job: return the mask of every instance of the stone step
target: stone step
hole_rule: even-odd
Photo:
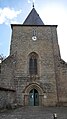
[[[48,107],[34,106],[29,106],[27,107],[23,107],[11,110],[8,110],[0,113],[0,119],[54,119],[53,114],[56,113],[58,117],[58,118],[55,119],[67,119],[67,107]]]

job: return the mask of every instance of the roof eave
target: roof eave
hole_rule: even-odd
[[[11,28],[14,26],[26,26],[24,27],[29,26],[27,27],[34,26],[38,26],[47,27],[51,26],[49,27],[58,27],[58,25],[30,25],[18,24],[11,24]]]

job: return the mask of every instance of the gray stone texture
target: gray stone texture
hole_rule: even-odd
[[[42,106],[39,107],[35,106],[37,107],[33,107],[29,106],[31,107],[26,107],[18,108],[14,110],[4,110],[6,111],[2,110],[0,113],[0,119],[55,119],[54,116],[52,115],[56,114],[57,116],[57,118],[56,119],[67,119],[67,107],[40,107]]]
[[[39,96],[39,105],[50,106],[63,105],[67,105],[67,64],[62,60],[61,59],[58,42],[57,35],[57,26],[55,25],[40,25],[36,26],[32,25],[31,26],[21,25],[11,25],[12,31],[11,43],[10,48],[10,54],[1,64],[0,82],[0,86],[2,90],[0,92],[0,100],[1,98],[0,104],[0,108],[2,108],[4,104],[5,101],[6,105],[8,103],[12,104],[13,103],[17,103],[17,105],[29,105],[29,94],[30,90],[34,89],[38,90]],[[36,53],[38,55],[37,66],[37,71],[38,71],[37,75],[30,76],[29,71],[29,57],[32,52]],[[33,32],[34,29],[36,32],[36,34],[37,40],[35,41],[32,40]]]

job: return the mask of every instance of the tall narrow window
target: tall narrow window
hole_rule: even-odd
[[[30,75],[36,75],[37,73],[37,55],[34,53],[33,52],[30,56],[29,61],[29,71]]]
[[[1,63],[0,65],[0,74],[1,72]]]

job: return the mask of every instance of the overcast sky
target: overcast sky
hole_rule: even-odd
[[[10,52],[10,48],[11,34],[11,29],[10,24],[20,24],[21,22],[21,25],[26,18],[30,12],[32,8],[32,4],[34,1],[36,11],[37,11],[39,15],[43,21],[45,25],[58,25],[57,31],[58,37],[59,47],[60,45],[61,58],[65,60],[67,63],[67,0],[0,0],[0,54],[3,54],[4,56],[8,56]]]

